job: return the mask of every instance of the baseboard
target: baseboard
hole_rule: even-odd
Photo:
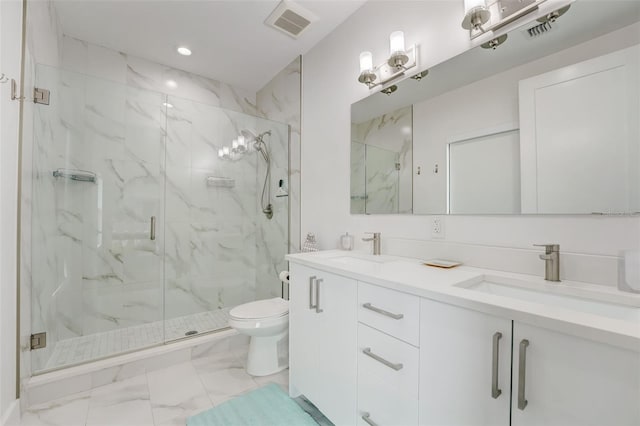
[[[21,421],[20,404],[20,400],[18,399],[12,402],[9,406],[5,414],[2,418],[0,422],[0,426],[20,426]]]

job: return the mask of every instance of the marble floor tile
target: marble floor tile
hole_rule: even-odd
[[[41,404],[35,405],[29,408],[22,416],[21,425],[26,426],[41,426],[45,425],[58,426],[68,426],[85,425],[86,420],[89,407],[90,396],[90,392],[83,392]]]
[[[199,377],[207,392],[214,406],[219,404],[237,395],[242,394],[247,391],[259,387],[258,383],[245,370],[241,362],[238,358],[231,356],[225,357],[214,357],[204,358],[192,361],[198,373]]]
[[[289,370],[288,368],[280,372],[272,375],[259,377],[253,377],[260,387],[270,383],[274,383],[280,385],[285,391],[288,395],[289,381]]]
[[[96,388],[91,391],[89,408],[86,426],[104,425],[135,426],[154,425],[151,407],[146,374],[122,381]]]
[[[164,369],[154,371],[147,374],[151,405],[155,425],[185,425],[188,417],[214,407],[204,387],[199,379],[195,368],[191,362],[187,362]]]

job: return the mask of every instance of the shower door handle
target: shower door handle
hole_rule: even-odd
[[[150,240],[154,241],[156,238],[156,218],[155,216],[151,216],[150,223],[150,237],[149,235]]]

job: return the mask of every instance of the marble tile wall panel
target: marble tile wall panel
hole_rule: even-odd
[[[268,119],[288,124],[290,129],[288,153],[289,159],[289,175],[287,184],[289,196],[289,235],[288,252],[293,253],[300,251],[301,238],[300,223],[300,160],[301,138],[301,91],[302,57],[297,57],[256,94],[256,102],[259,115]]]
[[[392,183],[383,177],[391,178],[391,173],[382,173],[380,167],[374,167],[375,171],[367,169],[367,213],[412,213],[412,127],[412,106],[402,108],[361,123],[352,124],[352,141],[364,144],[368,147],[376,147],[372,150],[367,150],[366,162],[368,166],[380,165],[381,153],[377,148],[398,153],[396,162],[400,165],[399,172],[393,176],[398,178],[396,183]],[[370,165],[369,152],[375,157]],[[384,188],[389,188],[386,194]],[[373,197],[373,191],[378,195]],[[352,160],[352,171],[354,165]]]
[[[167,241],[165,255],[166,285],[166,317],[169,318],[228,307],[255,300],[256,262],[256,208],[257,203],[256,174],[257,159],[255,153],[234,161],[220,160],[217,155],[218,150],[232,141],[245,128],[256,129],[256,118],[232,111],[176,97],[170,96],[168,101],[173,107],[168,110],[166,165],[166,231]],[[234,180],[234,188],[220,188],[207,185],[207,176],[227,177]]]
[[[214,106],[218,106],[240,112],[255,115],[256,111],[255,102],[255,94],[247,90],[229,85],[213,79],[197,75],[173,68],[67,36],[64,35],[62,45],[62,67],[72,71],[101,78],[132,87],[175,95]],[[167,81],[173,81],[175,85],[168,85]]]
[[[353,214],[366,214],[366,201],[367,197],[366,188],[366,170],[365,163],[366,145],[360,142],[353,140],[351,144],[350,161],[350,212]]]

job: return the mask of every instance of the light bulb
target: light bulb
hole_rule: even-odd
[[[373,69],[373,64],[372,53],[368,51],[364,51],[360,53],[359,62],[360,60],[360,71],[361,73],[367,71],[369,71]]]
[[[230,148],[228,146],[224,146],[226,147],[223,147],[223,154],[224,156],[228,156],[230,153]]]
[[[219,158],[223,158],[224,156],[224,151],[221,147],[219,150],[218,148],[218,156]]]
[[[246,148],[246,141],[244,136],[243,135],[239,135],[237,139],[238,145]]]
[[[239,144],[237,139],[234,139],[232,142],[232,148],[234,151],[238,149]]]
[[[397,53],[405,53],[405,48],[404,33],[401,31],[395,31],[390,34],[390,54],[393,55]]]

